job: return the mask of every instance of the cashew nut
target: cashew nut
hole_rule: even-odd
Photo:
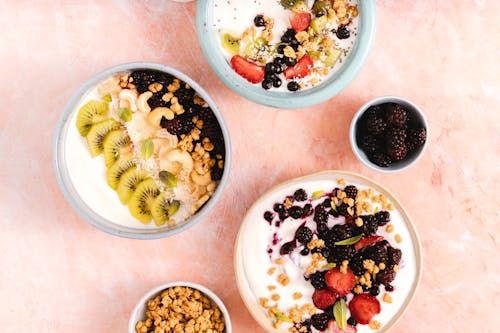
[[[99,95],[103,96],[109,94],[113,95],[117,93],[120,89],[119,82],[119,78],[117,77],[113,77],[105,82],[101,85],[99,86],[97,90]]]
[[[154,153],[155,155],[164,154],[176,147],[176,145],[173,145],[172,142],[173,141],[168,138],[154,138],[156,139],[152,139],[154,146]]]
[[[168,120],[170,120],[174,119],[174,114],[169,108],[165,107],[158,107],[151,111],[148,115],[148,122],[153,126],[159,126],[161,121],[162,117],[164,117]]]
[[[193,204],[191,208],[191,212],[194,214],[205,202],[207,202],[210,197],[208,194],[203,195],[198,201]]]
[[[147,91],[141,94],[140,94],[137,100],[137,106],[138,110],[142,112],[147,113],[151,111],[151,109],[147,102],[149,98],[150,98],[154,95],[153,94],[151,91]]]
[[[136,106],[137,98],[137,93],[133,90],[127,89],[123,89],[119,94],[119,96],[120,100],[123,100],[127,102],[129,107],[132,112],[136,112],[137,110],[137,104]],[[120,107],[122,107],[121,104],[122,106],[121,101],[120,102]]]
[[[210,173],[208,172],[203,175],[198,174],[196,171],[191,173],[191,178],[195,184],[203,186],[206,186],[211,183],[212,180],[211,177]]]
[[[181,169],[189,173],[193,170],[193,161],[189,153],[183,151],[178,149],[174,149],[164,153],[160,152],[160,168],[168,171],[178,175]]]

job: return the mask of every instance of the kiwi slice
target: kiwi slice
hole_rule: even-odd
[[[225,33],[222,37],[222,47],[228,52],[232,55],[235,55],[239,53],[240,46],[239,39],[232,36],[228,33]]]
[[[342,51],[334,47],[326,51],[326,53],[327,57],[325,59],[321,60],[325,66],[330,67],[334,66],[337,61],[340,58],[341,52]]]
[[[107,119],[92,125],[86,137],[91,156],[93,157],[97,156],[103,152],[103,142],[108,133],[121,127],[121,124],[113,119]]]
[[[150,178],[145,180],[138,184],[136,189],[130,198],[128,202],[128,207],[131,214],[141,222],[145,224],[149,223],[152,218],[151,209],[156,198],[160,194],[160,190],[153,179]]]
[[[119,182],[117,187],[117,191],[120,201],[124,204],[126,204],[136,189],[137,185],[148,178],[148,174],[145,170],[133,168],[130,168],[122,174]]]
[[[104,138],[103,143],[104,158],[106,167],[111,167],[116,161],[120,155],[120,153],[130,146],[130,138],[124,128],[109,132],[108,135]]]
[[[120,181],[122,175],[129,169],[136,166],[137,162],[131,153],[125,154],[120,156],[116,162],[107,170],[107,182],[110,187],[116,190]]]
[[[109,104],[105,102],[94,100],[90,100],[79,109],[77,116],[76,122],[76,126],[81,136],[87,136],[87,135],[93,124],[103,120],[108,112],[109,108]]]
[[[166,223],[169,219],[168,209],[170,204],[167,198],[167,196],[165,192],[161,192],[156,198],[153,203],[151,207],[151,214],[154,221],[157,226],[161,226]]]

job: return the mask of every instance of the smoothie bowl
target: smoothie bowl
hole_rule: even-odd
[[[197,2],[197,30],[202,49],[211,67],[225,84],[239,94],[257,103],[280,108],[300,108],[320,103],[336,95],[350,83],[361,69],[369,53],[375,32],[375,1],[339,0],[278,0],[274,1],[214,0]]]
[[[230,148],[228,132],[217,106],[201,87],[186,75],[166,66],[150,63],[131,63],[114,67],[99,74],[86,83],[67,105],[57,128],[54,146],[56,176],[65,196],[80,215],[97,228],[112,234],[130,238],[149,239],[164,237],[180,232],[198,221],[215,205],[227,180],[230,160]]]
[[[421,246],[417,233],[409,217],[397,199],[383,187],[368,179],[355,174],[341,171],[327,171],[284,182],[265,194],[249,209],[240,228],[235,247],[235,268],[238,287],[247,308],[260,325],[269,332],[336,332],[387,332],[402,315],[415,294],[422,272]]]

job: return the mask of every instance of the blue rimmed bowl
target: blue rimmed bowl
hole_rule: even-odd
[[[303,108],[324,102],[339,93],[350,84],[360,71],[366,61],[374,39],[376,27],[376,5],[374,0],[368,0],[358,1],[359,23],[356,40],[349,54],[339,69],[334,75],[315,87],[292,93],[285,91],[264,90],[260,85],[253,85],[234,72],[227,60],[221,47],[219,33],[216,29],[216,23],[214,19],[215,4],[217,0],[203,0],[197,2],[197,14],[196,21],[198,38],[205,57],[216,74],[227,86],[240,95],[256,103],[283,109]],[[254,4],[249,2],[249,7]]]
[[[197,82],[186,75],[172,68],[160,64],[144,62],[135,62],[116,66],[99,73],[83,85],[73,96],[66,106],[58,124],[55,135],[53,148],[54,156],[54,165],[56,177],[65,197],[80,216],[93,226],[108,233],[118,236],[139,239],[156,239],[170,236],[180,232],[199,222],[215,205],[221,196],[228,179],[231,160],[231,148],[229,134],[223,118],[216,104]],[[91,158],[84,138],[80,136],[76,128],[75,123],[79,107],[90,97],[97,86],[113,76],[139,69],[155,70],[167,73],[189,84],[208,104],[216,117],[221,128],[224,140],[225,152],[224,168],[222,177],[213,194],[203,207],[185,221],[172,226],[165,225],[157,228],[153,223],[145,226],[131,216],[126,206],[121,204],[115,191],[106,184],[104,162]]]

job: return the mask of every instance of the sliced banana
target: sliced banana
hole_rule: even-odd
[[[132,112],[136,112],[137,110],[137,92],[133,90],[129,89],[124,89],[119,93],[120,103],[120,107],[126,107],[128,107]],[[122,105],[122,101],[124,101],[123,105],[123,106]]]
[[[212,181],[210,172],[208,172],[203,175],[198,174],[195,170],[194,172],[191,173],[191,178],[194,183],[198,185],[205,186],[209,185]]]
[[[158,107],[151,111],[148,115],[148,121],[151,126],[155,126],[159,127],[162,117],[164,117],[168,120],[173,120],[175,115],[174,115],[173,111],[166,107]]]
[[[151,110],[151,108],[147,102],[149,98],[150,98],[154,95],[153,94],[150,90],[139,95],[138,99],[137,100],[137,107],[139,111],[145,113],[149,113]]]

